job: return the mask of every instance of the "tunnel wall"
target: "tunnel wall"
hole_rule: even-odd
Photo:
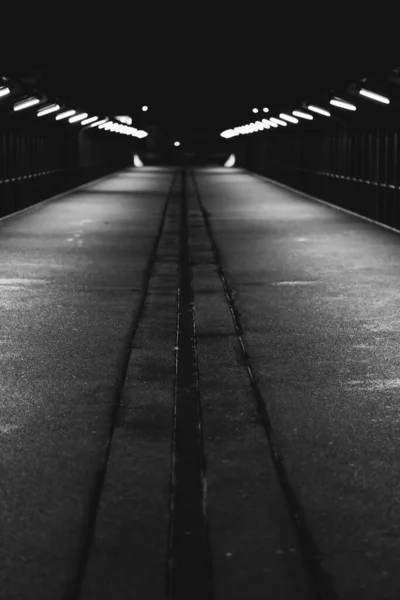
[[[345,208],[396,228],[400,230],[400,193],[399,182],[400,148],[399,127],[396,123],[352,128],[342,128],[335,131],[317,131],[311,132],[290,130],[268,131],[250,136],[243,142],[239,143],[236,151],[239,158],[238,165],[283,183],[308,194]]]
[[[132,164],[133,154],[138,141],[130,137],[90,128],[84,130],[59,122],[48,125],[40,123],[39,119],[16,121],[12,119],[4,119],[0,124],[0,217],[17,211],[50,197]]]

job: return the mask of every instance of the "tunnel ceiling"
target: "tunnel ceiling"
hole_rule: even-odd
[[[298,103],[330,89],[345,86],[372,73],[398,66],[400,62],[400,52],[395,53],[388,45],[378,51],[376,45],[370,43],[369,34],[361,27],[322,15],[318,18],[302,14],[288,19],[282,4],[275,12],[256,10],[252,14],[228,13],[214,14],[215,10],[193,5],[189,14],[148,15],[129,19],[119,16],[117,30],[103,26],[89,28],[76,26],[70,30],[69,43],[63,52],[48,52],[40,57],[31,52],[17,65],[3,65],[5,76],[22,78],[36,86],[50,96],[54,95],[91,113],[107,115],[126,114],[132,116],[136,125],[148,130],[151,126],[179,131],[188,129],[208,135],[252,119],[252,107],[267,107],[272,111],[293,103]],[[142,104],[150,106],[147,114],[141,111]]]

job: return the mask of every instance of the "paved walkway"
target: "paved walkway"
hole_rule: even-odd
[[[2,338],[0,536],[0,588],[5,599],[104,599],[209,598],[234,600],[334,598],[395,599],[400,593],[399,548],[400,513],[397,498],[399,479],[398,335],[399,331],[400,238],[396,234],[280,188],[238,169],[196,169],[183,180],[173,169],[145,168],[121,172],[0,222]],[[192,424],[185,427],[185,389],[176,374],[187,352],[193,359]],[[183,229],[189,238],[192,281],[182,282]],[[189,291],[194,296],[194,346],[184,346],[190,323],[181,319],[191,308]],[[194,458],[190,473],[179,468],[185,455]],[[197,514],[183,509],[187,499],[201,509]],[[191,489],[192,468],[198,471],[199,488]],[[209,549],[198,542],[204,525]],[[181,221],[182,189],[188,218]]]

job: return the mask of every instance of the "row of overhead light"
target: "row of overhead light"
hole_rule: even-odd
[[[82,126],[99,127],[97,128],[106,130],[139,138],[147,137],[148,133],[142,130],[139,130],[131,126],[115,122],[107,118],[102,119],[96,116],[89,116],[87,112],[79,113],[74,110],[68,110],[60,112],[62,107],[58,104],[49,104],[39,109],[37,113],[37,117],[41,117],[58,112],[54,119],[57,121],[67,119],[70,124],[78,123]],[[33,97],[16,102],[13,107],[14,111],[24,110],[40,103],[38,98]],[[0,89],[0,98],[11,93],[11,89],[3,85]]]
[[[284,113],[279,113],[279,118],[271,117],[268,119],[265,118],[248,124],[223,131],[220,135],[225,138],[230,138],[238,135],[251,133],[281,126],[285,127],[289,124],[295,124],[299,123],[299,119],[312,120],[314,118],[310,113],[294,110],[291,115]],[[390,100],[386,97],[366,89],[362,88],[358,93],[362,96],[383,104],[389,104]],[[346,110],[354,111],[357,110],[357,106],[337,97],[335,97],[329,101],[331,105]],[[310,111],[326,117],[330,117],[331,113],[323,108],[310,103],[306,108]],[[258,108],[252,108],[253,113],[259,113]],[[267,108],[262,108],[263,112],[269,112]]]

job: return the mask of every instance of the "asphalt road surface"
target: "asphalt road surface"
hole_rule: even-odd
[[[305,198],[238,169],[215,168],[186,170],[146,168],[125,170],[0,222],[2,347],[1,370],[0,599],[23,599],[203,600],[394,599],[400,594],[399,423],[398,391],[400,387],[398,357],[400,266],[400,236],[373,224]]]

